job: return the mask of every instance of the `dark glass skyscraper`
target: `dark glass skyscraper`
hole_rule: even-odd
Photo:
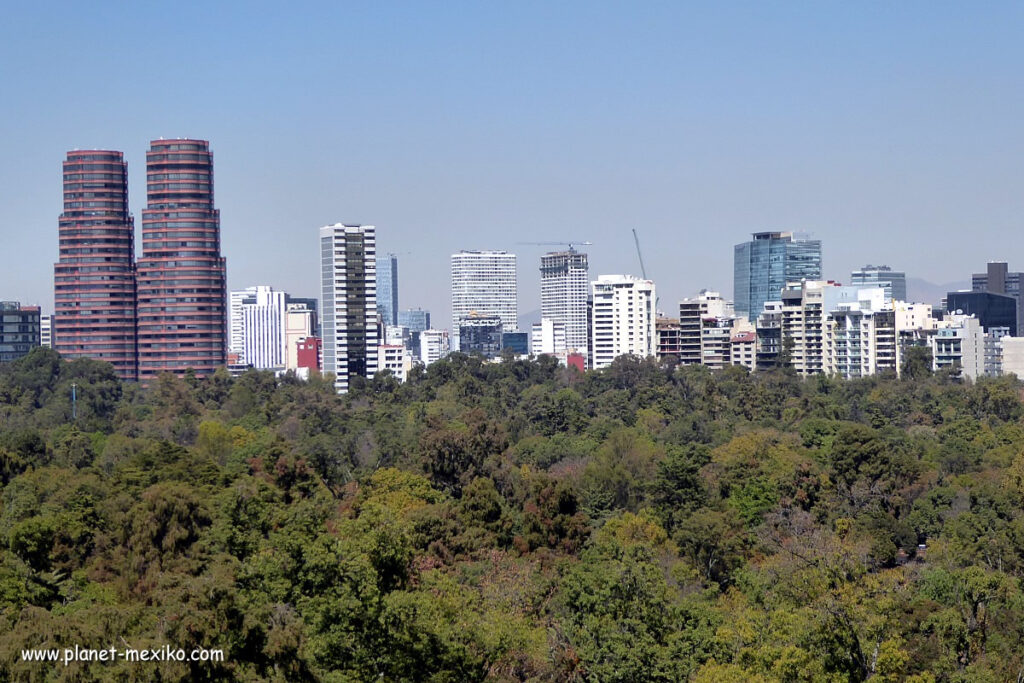
[[[763,232],[753,234],[751,241],[734,246],[734,290],[735,314],[755,321],[763,309],[766,301],[780,300],[782,290],[788,282],[820,279],[822,261],[820,240],[798,239],[790,232]]]
[[[213,159],[207,140],[154,140],[147,155],[147,206],[142,215],[142,256],[138,265],[138,343],[139,379],[145,382],[164,372],[183,373],[190,368],[199,376],[207,376],[226,363],[226,262],[221,255],[219,211],[214,208],[213,179]]]
[[[380,314],[385,325],[398,325],[398,263],[397,258],[393,253],[376,258],[377,297],[378,313]]]
[[[128,209],[127,166],[120,151],[91,150],[69,152],[63,164],[63,212],[59,219],[59,257],[54,269],[55,312],[53,319],[53,346],[67,359],[87,357],[110,362],[121,379],[137,380],[136,349],[136,292],[133,221]]]

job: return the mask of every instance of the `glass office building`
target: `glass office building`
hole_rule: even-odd
[[[752,240],[734,246],[734,288],[735,314],[754,322],[763,309],[765,302],[779,300],[783,289],[788,282],[820,279],[822,270],[821,241],[797,237],[791,232],[764,232],[752,234]]]

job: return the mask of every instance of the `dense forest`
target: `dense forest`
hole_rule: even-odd
[[[323,377],[306,382],[259,372],[201,380],[164,376],[150,388],[118,382],[109,365],[89,360],[66,362],[45,348],[0,369],[0,679],[41,681],[136,680],[191,681],[1021,681],[1024,677],[1024,421],[1020,383],[1012,377],[965,383],[930,374],[926,360],[912,354],[901,376],[846,381],[800,378],[785,368],[754,374],[623,358],[606,370],[581,374],[548,360],[491,362],[456,354],[398,383],[386,373],[340,397]],[[134,647],[191,646],[224,649],[220,663],[73,663],[67,666],[20,661],[21,649],[40,647],[105,647],[125,642]]]

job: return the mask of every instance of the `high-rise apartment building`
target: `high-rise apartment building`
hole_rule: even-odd
[[[750,241],[734,246],[734,297],[736,314],[754,322],[763,310],[765,302],[779,300],[782,291],[788,283],[820,279],[822,264],[821,241],[797,237],[791,232],[754,232]]]
[[[530,353],[538,356],[544,354],[554,355],[559,354],[565,354],[567,350],[566,333],[566,327],[564,323],[543,317],[540,322],[533,324],[531,328],[531,342]]]
[[[142,256],[138,264],[138,308],[137,319],[139,380],[146,383],[165,371],[180,374],[191,368],[198,377],[208,376],[226,364],[227,330],[226,261],[221,255],[219,211],[214,206],[213,179],[213,156],[207,141],[189,139],[153,140],[147,155],[147,206],[142,215]],[[58,325],[57,333],[59,344],[63,333]]]
[[[67,359],[87,357],[112,363],[119,378],[137,380],[136,315],[136,286],[133,220],[128,207],[127,168],[122,152],[103,150],[69,152],[63,164],[63,211],[59,219],[59,257],[54,269],[54,289],[55,303],[53,329],[57,350]]]
[[[26,355],[35,347],[40,346],[41,335],[40,328],[40,308],[36,306],[22,306],[19,302],[11,301],[0,301],[0,362],[9,362],[20,358]]]
[[[420,332],[419,340],[421,349],[420,358],[421,362],[426,366],[428,366],[444,357],[448,355],[450,348],[450,339],[448,330],[429,329]]]
[[[601,368],[610,365],[615,358],[624,355],[635,355],[643,358],[655,355],[656,332],[655,287],[654,282],[627,275],[600,275],[597,281],[592,282],[592,316],[593,368]]]
[[[860,269],[851,273],[851,285],[865,287],[882,287],[885,292],[885,298],[889,300],[907,301],[906,273],[899,271],[895,271],[890,267],[886,265],[875,266],[871,265],[866,265]]]
[[[378,311],[385,325],[398,325],[398,260],[396,255],[389,254],[376,259],[377,295]]]
[[[578,252],[571,248],[567,251],[547,253],[541,257],[541,317],[565,324],[566,349],[588,355],[588,299],[590,288],[588,260],[587,254]]]
[[[260,285],[230,292],[230,351],[238,354],[238,362],[249,365],[256,369],[281,369],[286,367],[286,339],[287,293]],[[304,330],[303,338],[311,335],[311,331]]]
[[[518,314],[516,256],[505,251],[461,251],[451,256],[453,340],[459,340],[459,320],[473,315],[484,316],[496,315],[500,317],[503,330],[513,331],[518,329]]]
[[[40,345],[47,348],[53,348],[53,343],[52,320],[52,315],[40,315]]]
[[[679,346],[678,359],[681,364],[705,364],[705,338],[727,335],[734,316],[733,304],[722,297],[720,293],[702,289],[698,296],[684,299],[679,303]],[[722,364],[717,360],[713,364],[717,366]],[[720,355],[716,352],[715,357],[720,359]]]
[[[323,338],[323,371],[335,375],[335,388],[340,394],[348,391],[355,377],[371,378],[377,370],[379,340],[378,327],[375,226],[366,225],[347,225],[338,223],[320,228],[322,304],[321,314]]]

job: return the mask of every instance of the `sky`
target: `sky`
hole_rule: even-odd
[[[128,160],[131,210],[138,222],[145,204],[145,152],[152,138],[193,137],[210,140],[215,159],[215,191],[230,289],[265,283],[299,296],[318,295],[318,227],[336,222],[376,224],[379,250],[399,255],[400,307],[428,307],[438,327],[450,324],[450,254],[460,249],[508,249],[519,256],[520,313],[539,309],[539,257],[547,248],[522,242],[587,240],[592,273],[640,273],[632,229],[638,230],[648,275],[656,281],[662,310],[706,287],[732,295],[732,247],[755,231],[802,230],[823,241],[824,277],[844,281],[858,265],[884,263],[935,283],[963,281],[990,260],[1007,260],[1012,270],[1024,270],[1024,87],[1024,4],[992,2],[600,2],[382,2],[40,2],[11,4],[0,26],[0,130],[5,132],[0,171],[0,299],[40,304],[50,312],[61,197],[61,164],[67,149],[121,149]]]

